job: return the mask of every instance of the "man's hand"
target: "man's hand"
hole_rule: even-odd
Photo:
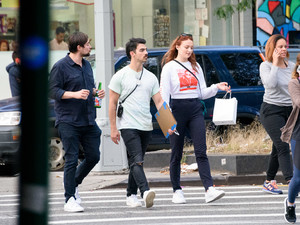
[[[86,99],[88,98],[90,91],[86,89],[81,89],[80,91],[74,92],[74,98],[79,99],[87,100]]]
[[[99,99],[103,99],[105,96],[105,92],[102,88],[101,90],[98,90],[97,94],[99,95],[97,96],[101,98]]]
[[[118,130],[116,129],[111,129],[111,139],[115,144],[119,144],[120,140],[120,134]]]

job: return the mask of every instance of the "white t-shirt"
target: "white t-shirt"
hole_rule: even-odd
[[[170,61],[163,67],[161,75],[160,92],[162,96],[163,100],[169,104],[170,95],[172,99],[183,99],[194,98],[207,99],[211,97],[215,96],[218,90],[217,86],[214,84],[207,88],[202,69],[197,62],[198,68],[198,73],[193,69],[190,62],[181,62],[183,65],[196,75],[200,83],[201,90],[200,91],[197,79],[187,70],[181,65],[174,61]]]
[[[112,78],[108,87],[113,91],[121,95],[120,96],[119,101],[122,101],[135,87],[138,82],[140,83],[136,89],[125,101],[122,105],[124,110],[121,118],[117,117],[117,129],[136,129],[146,131],[150,131],[153,129],[152,124],[152,116],[150,112],[150,101],[153,95],[157,94],[159,91],[159,84],[157,79],[155,75],[146,69],[144,67],[142,77],[140,82],[138,81],[142,72],[137,72],[131,69],[128,65],[117,72]]]

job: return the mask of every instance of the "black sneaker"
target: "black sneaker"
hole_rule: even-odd
[[[284,217],[287,222],[290,223],[294,223],[296,222],[296,218],[295,209],[296,206],[288,206],[288,202],[287,204],[288,198],[285,198],[284,203],[285,209],[285,213]]]

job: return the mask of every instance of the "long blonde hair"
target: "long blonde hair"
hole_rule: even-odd
[[[177,57],[178,53],[178,51],[176,48],[176,46],[180,46],[182,43],[182,41],[188,40],[188,39],[193,41],[193,39],[192,35],[186,34],[182,34],[173,40],[168,51],[165,54],[162,59],[162,64],[161,62],[162,67],[167,63],[173,60]],[[193,69],[198,72],[197,66],[198,67],[195,54],[194,55],[194,51],[188,59],[189,62],[190,60]]]
[[[300,72],[297,72],[297,70],[300,65],[300,53],[298,53],[296,61],[296,64],[294,69],[292,73],[292,79],[296,79],[299,78],[300,74],[299,75]]]

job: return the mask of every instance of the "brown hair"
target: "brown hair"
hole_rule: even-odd
[[[298,71],[297,73],[297,69],[300,65],[300,53],[298,53],[296,60],[296,62],[294,70],[292,72],[292,79],[296,79],[299,78],[300,75]]]
[[[162,60],[162,67],[167,63],[173,60],[177,57],[178,53],[178,51],[176,48],[176,46],[180,46],[182,43],[182,41],[188,40],[188,39],[193,41],[193,39],[192,35],[184,34],[182,34],[176,38],[171,44],[169,49],[163,57]],[[194,51],[188,59],[189,62],[190,60],[193,69],[197,71],[198,71],[197,67],[196,55],[195,57]]]
[[[84,47],[85,44],[89,41],[91,40],[89,39],[87,34],[80,32],[76,32],[72,34],[69,38],[69,51],[72,53],[76,53],[78,51],[77,48],[78,45],[82,47]]]
[[[285,39],[283,40],[287,41],[285,37],[280,34],[274,34],[276,35],[272,35],[268,40],[265,48],[265,52],[266,60],[270,62],[273,62],[273,53],[275,49],[277,41],[281,40],[279,39]],[[289,54],[287,51],[287,58],[289,58]]]

